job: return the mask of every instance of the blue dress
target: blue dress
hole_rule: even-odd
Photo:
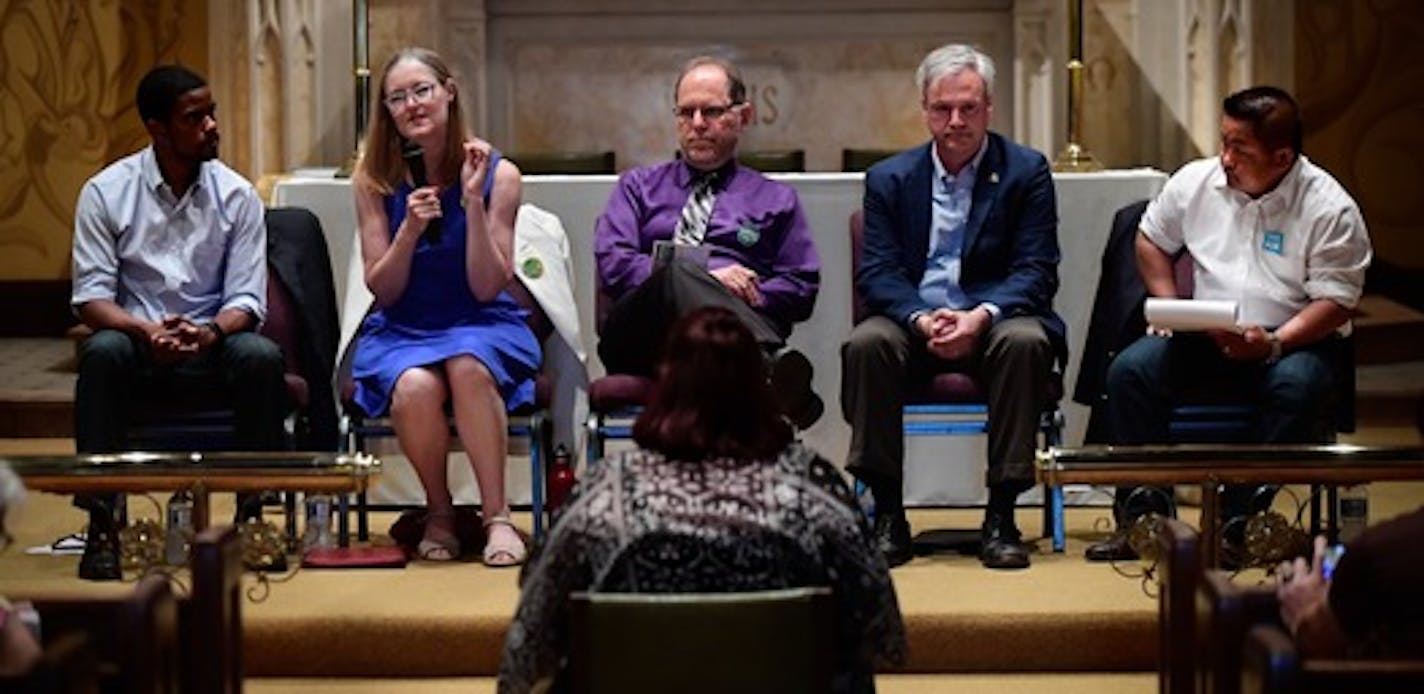
[[[356,386],[355,403],[371,416],[387,414],[395,382],[407,369],[440,363],[454,356],[469,354],[481,362],[491,374],[510,412],[534,401],[534,378],[541,361],[540,346],[525,321],[527,314],[504,290],[491,302],[482,302],[473,295],[465,278],[466,218],[460,202],[460,185],[449,186],[440,196],[444,225],[439,243],[420,241],[413,257],[407,288],[395,304],[375,310],[363,321],[352,369]],[[410,184],[403,183],[384,201],[392,238],[405,216]],[[492,151],[484,195],[487,205],[500,155]]]

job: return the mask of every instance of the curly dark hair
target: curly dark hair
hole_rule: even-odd
[[[199,75],[188,68],[178,65],[163,65],[154,68],[144,75],[137,88],[136,99],[136,106],[141,119],[145,122],[150,120],[167,121],[179,99],[188,92],[206,86],[207,82]]]

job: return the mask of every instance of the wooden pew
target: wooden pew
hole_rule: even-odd
[[[1239,691],[1242,648],[1248,629],[1259,624],[1279,624],[1279,610],[1274,585],[1243,585],[1234,581],[1228,571],[1206,570],[1196,595],[1197,691],[1203,694],[1235,694]]]
[[[181,673],[184,691],[208,694],[237,694],[241,692],[243,679],[241,606],[243,599],[241,584],[243,569],[240,541],[235,526],[208,527],[194,537],[190,562],[192,577],[192,595],[180,604],[180,630],[183,646]]]
[[[1159,690],[1165,694],[1188,694],[1194,690],[1196,673],[1196,652],[1195,595],[1202,573],[1202,564],[1198,533],[1187,524],[1174,518],[1163,518],[1158,527],[1157,541],[1159,550],[1158,567],[1160,582],[1159,607]]]
[[[1249,630],[1243,649],[1240,683],[1243,694],[1313,693],[1364,692],[1380,694],[1424,691],[1424,660],[1307,659],[1300,656],[1292,639],[1280,627],[1273,625],[1257,625]]]
[[[135,694],[176,694],[179,690],[178,663],[178,627],[177,604],[167,577],[162,575],[150,575],[140,580],[130,596],[119,599],[88,598],[68,599],[38,599],[33,601],[41,619],[42,645],[47,649],[56,646],[66,633],[75,632],[85,634],[96,658],[99,681],[103,690]]]

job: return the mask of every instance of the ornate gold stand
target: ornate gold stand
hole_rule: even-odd
[[[1055,172],[1089,172],[1102,170],[1102,166],[1080,141],[1080,129],[1082,118],[1082,72],[1084,67],[1079,57],[1073,57],[1068,64],[1070,82],[1069,95],[1069,125],[1068,142],[1063,150],[1056,157],[1052,167]]]

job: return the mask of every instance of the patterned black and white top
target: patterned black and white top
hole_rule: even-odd
[[[903,663],[906,647],[902,621],[888,569],[844,480],[832,465],[800,444],[792,444],[774,461],[673,461],[651,451],[629,451],[589,467],[573,492],[561,517],[525,567],[520,604],[507,636],[499,683],[499,692],[524,692],[555,677],[566,654],[567,596],[581,590],[648,593],[749,591],[820,585],[831,586],[837,611],[835,692],[872,692],[875,665]]]

